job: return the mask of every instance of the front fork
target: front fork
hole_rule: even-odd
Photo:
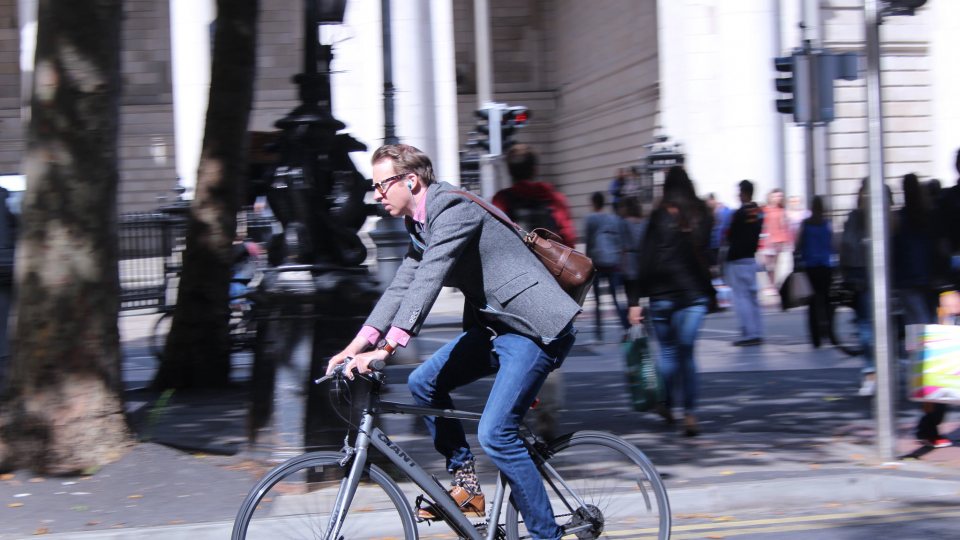
[[[351,503],[356,492],[365,467],[370,441],[369,434],[373,428],[374,418],[372,414],[365,412],[358,432],[355,444],[351,451],[349,445],[345,444],[345,460],[353,459],[349,474],[342,482],[330,517],[331,522],[324,540],[337,540]]]

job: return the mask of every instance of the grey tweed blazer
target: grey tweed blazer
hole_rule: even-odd
[[[411,236],[411,245],[396,275],[364,323],[383,332],[392,326],[416,335],[438,296],[443,286],[458,287],[465,296],[464,326],[484,325],[513,331],[546,344],[555,339],[581,310],[580,306],[561,289],[551,274],[524,244],[518,234],[471,200],[452,192],[458,189],[446,182],[436,182],[426,189],[426,220],[421,232],[411,218],[405,221]]]

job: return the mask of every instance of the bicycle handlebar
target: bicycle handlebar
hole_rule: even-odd
[[[352,359],[352,357],[347,357],[346,361],[336,366],[332,372],[320,378],[314,380],[314,384],[319,384],[331,379],[344,377],[344,368]],[[387,363],[383,360],[378,359],[372,361],[368,364],[368,368],[376,372],[381,372],[385,367]],[[354,368],[354,372],[361,376],[358,371]]]

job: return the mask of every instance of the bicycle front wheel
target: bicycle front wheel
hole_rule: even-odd
[[[671,515],[666,489],[654,466],[641,451],[621,438],[604,432],[580,431],[560,438],[550,443],[539,467],[558,522],[565,530],[565,536],[581,539],[630,538],[655,538],[661,540],[670,539]],[[530,539],[517,508],[511,503],[506,510],[506,531],[508,540]]]
[[[377,466],[368,463],[340,531],[333,531],[331,513],[350,468],[339,465],[343,455],[335,452],[313,452],[289,460],[271,471],[253,488],[244,501],[234,523],[232,540],[288,539],[335,540],[372,539],[417,539],[417,530],[411,509],[397,484]]]

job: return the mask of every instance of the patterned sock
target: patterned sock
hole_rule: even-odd
[[[475,464],[473,459],[464,463],[460,468],[455,471],[454,478],[452,484],[454,486],[460,486],[473,495],[481,495],[481,490],[478,477],[475,470]]]

